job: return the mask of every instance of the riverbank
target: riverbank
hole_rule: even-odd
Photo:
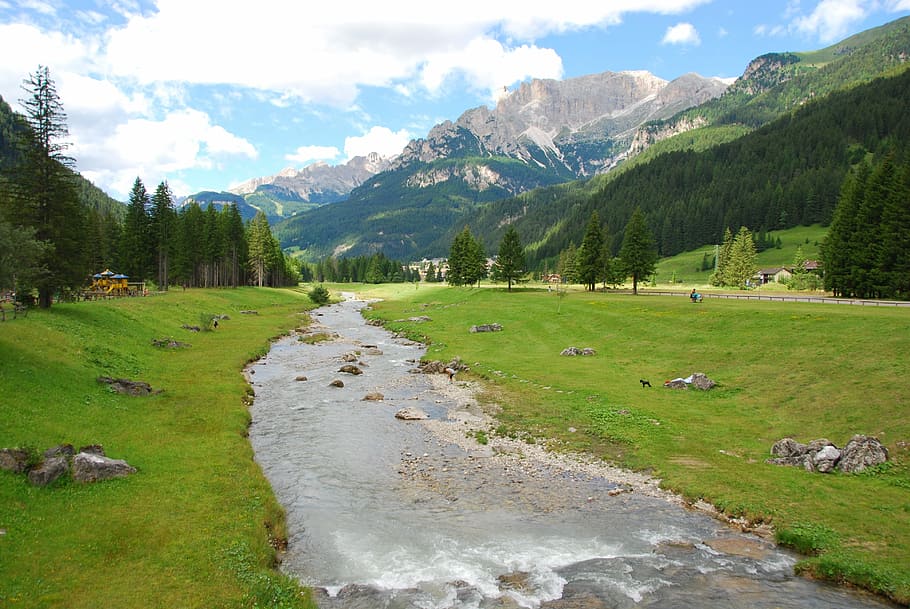
[[[110,458],[125,460],[138,471],[126,478],[85,485],[64,478],[46,487],[32,487],[24,475],[0,470],[0,606],[27,609],[52,607],[142,609],[161,607],[238,609],[253,606],[311,607],[297,582],[275,570],[276,543],[284,534],[283,512],[254,458],[248,440],[248,387],[241,374],[244,364],[268,352],[271,340],[296,328],[312,304],[301,290],[240,288],[175,290],[150,297],[58,304],[0,324],[0,448],[25,447],[36,460],[44,450],[64,443],[77,447],[100,444]],[[118,394],[96,380],[100,376],[148,382],[154,395],[140,397]],[[219,328],[210,331],[185,329],[203,325],[218,314]]]
[[[390,329],[429,343],[428,358],[446,361],[457,358],[470,364],[471,372],[458,378],[483,382],[486,401],[501,404],[494,435],[551,444],[560,452],[578,452],[662,479],[662,486],[700,507],[710,503],[745,528],[774,529],[777,536],[805,555],[797,568],[800,573],[867,588],[902,604],[910,602],[909,514],[903,508],[910,477],[910,423],[905,386],[894,380],[910,373],[910,365],[902,354],[910,351],[906,310],[897,308],[836,307],[807,303],[717,300],[694,305],[676,297],[578,293],[557,296],[539,290],[441,289],[405,293],[377,304],[368,316],[382,318]],[[882,439],[891,453],[890,464],[859,475],[821,475],[765,464],[772,444],[785,436],[804,442],[825,437],[842,446],[857,432]],[[719,384],[709,392],[665,390],[663,379],[705,372]],[[567,346],[594,348],[595,357],[559,357]],[[503,331],[471,335],[472,324],[501,323]],[[643,387],[638,380],[649,379],[653,388]]]

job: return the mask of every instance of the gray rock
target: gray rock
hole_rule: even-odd
[[[24,449],[14,448],[5,448],[0,450],[0,469],[17,473],[21,473],[25,472],[28,466],[30,456],[28,451]]]
[[[709,390],[716,386],[716,383],[705,375],[704,373],[696,372],[692,374],[692,380],[691,385],[698,389],[705,391]]]
[[[853,436],[843,450],[840,462],[837,467],[841,472],[852,473],[860,472],[869,467],[886,462],[889,457],[887,449],[875,438],[857,434]]]
[[[134,396],[147,396],[153,393],[159,393],[160,391],[153,392],[152,388],[148,383],[140,381],[135,381],[119,378],[118,379],[102,376],[97,378],[98,383],[106,383],[114,390],[119,393]]]
[[[80,452],[73,457],[73,479],[77,482],[87,483],[107,480],[113,478],[124,477],[136,472],[136,469],[123,460],[112,459],[92,453]]]
[[[35,486],[47,486],[67,473],[69,468],[69,463],[67,458],[63,456],[58,456],[43,460],[38,466],[30,470],[28,474],[28,478],[30,483]]]
[[[415,407],[407,407],[396,412],[395,417],[402,420],[424,420],[429,418],[425,412],[419,408]]]
[[[815,471],[822,473],[829,473],[834,470],[838,461],[841,457],[841,451],[833,445],[826,445],[813,455],[812,460]]]
[[[470,328],[470,332],[472,333],[493,332],[502,331],[502,326],[498,323],[493,323],[487,324],[474,325]]]
[[[103,446],[99,444],[93,444],[80,447],[78,453],[86,453],[95,455],[100,456],[106,456]]]
[[[801,456],[805,454],[807,446],[789,437],[776,441],[771,450],[771,454],[776,457],[786,457]]]
[[[74,447],[70,444],[62,444],[46,450],[43,454],[43,458],[46,459],[56,457],[63,457],[68,459],[72,458],[75,453]]]

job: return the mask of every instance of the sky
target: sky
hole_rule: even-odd
[[[115,198],[124,202],[137,176],[150,192],[164,180],[177,197],[205,190],[224,191],[244,181],[319,162],[337,165],[371,152],[394,157],[410,140],[425,137],[433,126],[481,105],[494,106],[498,99],[529,79],[563,79],[608,71],[646,70],[668,81],[690,72],[728,79],[740,76],[751,59],[768,52],[805,51],[823,48],[853,34],[910,14],[910,0],[499,0],[446,2],[353,0],[313,2],[281,0],[0,0],[0,97],[21,113],[22,83],[41,66],[48,66],[66,115],[68,151],[80,173]]]

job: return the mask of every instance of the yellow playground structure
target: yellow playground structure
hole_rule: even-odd
[[[144,282],[138,282],[132,283],[128,282],[129,277],[126,275],[112,272],[109,268],[104,271],[93,275],[90,287],[85,290],[84,295],[86,299],[91,299],[118,296],[143,295],[145,293],[144,286]]]

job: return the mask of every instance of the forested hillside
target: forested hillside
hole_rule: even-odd
[[[829,223],[843,182],[850,168],[870,156],[888,153],[905,156],[910,130],[907,102],[910,97],[910,71],[899,76],[887,78],[807,104],[797,111],[737,140],[699,152],[679,151],[664,154],[621,175],[531,192],[509,200],[486,205],[476,214],[463,219],[482,239],[489,252],[501,239],[507,223],[512,222],[526,243],[532,267],[553,260],[571,243],[580,244],[586,220],[596,211],[605,225],[613,253],[617,253],[626,222],[637,205],[646,213],[661,255],[668,256],[709,243],[718,243],[725,228],[746,226],[756,231],[779,229],[802,224]],[[463,223],[442,236],[437,246],[450,241]]]

